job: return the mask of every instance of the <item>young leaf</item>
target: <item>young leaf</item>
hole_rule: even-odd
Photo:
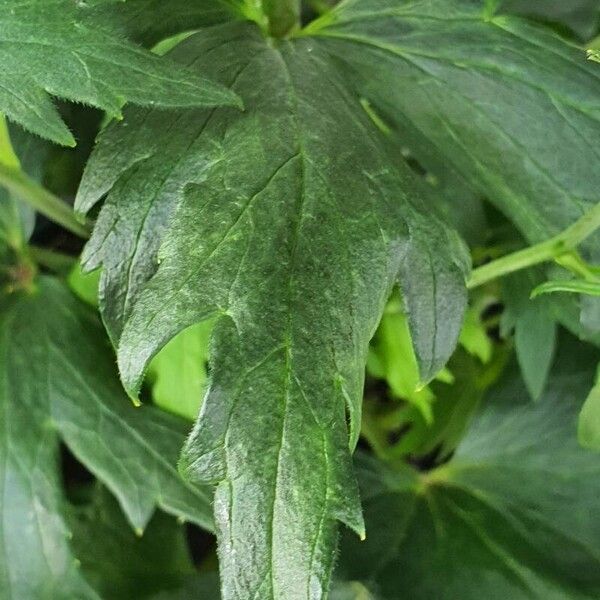
[[[238,105],[237,96],[204,78],[164,61],[117,36],[111,36],[107,30],[95,23],[93,10],[87,3],[70,0],[0,0],[0,111],[32,132],[63,145],[75,145],[75,140],[58,114],[47,94],[92,105],[105,110],[112,115],[119,116],[125,100],[143,105],[186,106]],[[101,4],[115,11],[119,10],[118,0],[107,0]]]
[[[482,3],[457,0],[410,1],[399,3],[395,0],[346,0],[306,29],[306,34],[320,36],[329,52],[347,66],[347,76],[374,107],[381,109],[407,146],[430,146],[513,220],[530,243],[540,242],[563,230],[597,203],[600,184],[600,170],[596,168],[597,140],[600,134],[600,71],[587,61],[584,53],[549,30],[514,17],[488,14]],[[588,248],[599,248],[600,236],[596,235],[588,244]]]
[[[210,492],[193,486],[181,480],[175,468],[176,457],[188,431],[184,422],[152,408],[135,409],[121,391],[114,370],[114,361],[98,320],[93,313],[56,280],[41,278],[33,293],[22,292],[2,296],[0,307],[0,421],[3,425],[0,434],[0,510],[3,522],[11,525],[0,529],[0,596],[11,598],[95,598],[79,575],[67,541],[68,533],[63,516],[64,505],[58,471],[58,444],[61,437],[77,457],[115,494],[133,526],[139,530],[145,527],[156,505],[208,528],[212,528]]]
[[[324,596],[334,556],[336,518],[362,534],[362,519],[349,456],[346,411],[350,414],[350,447],[357,442],[366,351],[390,290],[397,279],[411,305],[425,378],[439,370],[455,345],[465,304],[466,255],[454,232],[445,228],[418,197],[421,189],[395,149],[384,140],[317,43],[309,39],[270,45],[255,26],[238,24],[204,31],[177,46],[176,55],[231,86],[245,100],[245,113],[229,109],[163,114],[131,109],[124,125],[115,124],[103,134],[82,183],[77,206],[88,209],[111,188],[85,256],[88,268],[103,263],[101,298],[105,320],[117,344],[122,379],[131,394],[136,395],[146,366],[155,353],[180,330],[211,316],[218,316],[212,347],[212,379],[199,420],[184,454],[183,469],[197,480],[219,482],[215,502],[224,597],[279,598],[284,592],[291,597]]]
[[[598,566],[600,531],[594,515],[600,490],[598,455],[580,448],[576,438],[576,416],[597,362],[597,353],[569,339],[561,340],[562,350],[543,401],[532,404],[515,368],[490,396],[452,460],[428,473],[419,473],[407,466],[396,471],[363,456],[357,461],[365,503],[368,538],[362,545],[347,535],[343,546],[339,576],[362,580],[375,592],[377,598],[394,600],[405,597],[413,600],[450,599],[472,600],[489,599],[529,600],[533,598],[560,600],[592,600],[600,595],[600,572]]]

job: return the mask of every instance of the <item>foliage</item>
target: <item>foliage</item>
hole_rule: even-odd
[[[110,598],[218,598],[229,600],[497,598],[584,599],[599,597],[596,452],[600,447],[599,384],[594,382],[600,339],[600,182],[597,141],[600,130],[600,76],[595,59],[600,8],[596,0],[575,3],[465,0],[204,0],[200,2],[141,0],[0,0],[0,476],[0,596],[11,599]]]

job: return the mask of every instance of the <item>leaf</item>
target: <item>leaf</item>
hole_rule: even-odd
[[[58,472],[58,444],[61,437],[74,454],[115,494],[133,526],[140,530],[146,525],[156,506],[211,529],[210,493],[180,480],[174,465],[187,431],[186,423],[152,408],[134,409],[122,392],[114,371],[114,363],[98,319],[57,280],[42,278],[36,284],[36,292],[3,295],[0,300],[0,422],[4,425],[0,434],[0,511],[7,526],[0,530],[0,596],[8,598],[96,598],[79,574],[71,550],[63,514],[64,504]]]
[[[480,3],[460,0],[411,1],[399,3],[394,0],[346,0],[306,29],[304,33],[320,37],[326,49],[346,67],[347,78],[363,96],[386,115],[389,123],[408,146],[427,146],[501,209],[518,227],[530,243],[540,242],[565,229],[598,202],[600,171],[596,168],[597,140],[600,134],[600,71],[587,61],[584,53],[549,30],[514,17],[488,14]],[[596,235],[586,247],[591,250],[599,247],[600,236]]]
[[[127,390],[136,396],[147,363],[168,340],[185,328],[210,317],[217,317],[211,348],[212,378],[198,423],[185,450],[181,468],[193,479],[218,483],[215,502],[224,597],[278,598],[284,588],[290,597],[324,596],[334,556],[337,518],[362,533],[362,518],[350,460],[346,410],[350,420],[350,448],[358,437],[364,368],[368,345],[393,284],[398,280],[413,311],[419,350],[426,378],[440,369],[455,344],[466,299],[464,284],[467,259],[455,233],[442,225],[419,198],[422,188],[403,164],[399,152],[381,136],[314,40],[299,40],[272,47],[253,25],[236,25],[209,29],[178,44],[174,54],[231,87],[244,99],[246,111],[161,112],[129,110],[124,124],[114,124],[102,135],[81,186],[77,207],[87,211],[110,189],[84,257],[87,269],[102,264],[101,301],[104,318],[118,347],[120,370]]]
[[[535,286],[536,272],[530,270],[516,273],[503,280],[503,298],[505,305],[502,327],[507,330],[514,326],[515,332],[515,344],[517,357],[525,383],[533,400],[539,399],[544,389],[553,362],[556,344],[557,326],[550,310],[550,306],[541,298],[537,300],[532,300],[530,290]]]
[[[108,31],[95,23],[86,3],[69,0],[0,0],[0,65],[0,112],[32,132],[63,145],[75,146],[75,140],[58,114],[47,94],[95,106],[119,117],[124,100],[144,105],[158,104],[166,107],[185,106],[238,105],[238,100],[234,95],[204,78],[156,57],[117,36],[111,36]],[[108,0],[100,4],[115,11],[119,10],[117,0]]]
[[[243,0],[203,0],[199,2],[191,2],[187,0],[171,0],[167,2],[160,0],[128,0],[117,8],[110,3],[93,8],[93,17],[95,21],[125,37],[149,47],[166,38],[177,34],[230,21],[241,16]]]
[[[538,0],[534,2],[527,0],[504,0],[499,3],[499,12],[504,12],[536,18],[546,21],[564,25],[574,32],[583,41],[587,41],[596,33],[600,24],[600,6],[597,0],[570,0],[566,2],[562,0]]]
[[[0,162],[12,167],[21,167],[34,181],[40,181],[43,175],[43,170],[48,154],[49,144],[15,126],[10,126],[0,117],[0,140],[7,146],[0,158]],[[21,251],[25,243],[32,235],[35,222],[35,213],[31,208],[4,189],[0,187],[0,245],[16,251]]]
[[[91,306],[98,307],[98,291],[100,275],[100,271],[95,271],[84,273],[80,262],[77,262],[71,269],[67,277],[67,283],[70,289],[74,292],[77,297]]]
[[[579,416],[578,427],[578,436],[579,442],[583,447],[595,450],[600,450],[600,381],[599,372],[596,373],[596,381],[588,395]]]
[[[146,598],[160,592],[173,590],[194,574],[195,570],[190,558],[182,525],[174,518],[159,512],[151,520],[143,536],[136,535],[131,529],[117,503],[105,488],[96,485],[89,501],[82,505],[73,507],[68,516],[73,535],[72,544],[80,562],[82,572],[102,597],[112,600],[125,600]]]
[[[596,282],[591,282],[583,280],[560,280],[556,281],[548,281],[536,287],[531,293],[531,299],[535,298],[541,295],[559,292],[565,292],[590,295],[595,296],[600,296],[600,283]]]
[[[562,350],[543,400],[532,404],[515,367],[492,393],[450,463],[423,474],[405,465],[395,470],[362,455],[357,462],[363,491],[368,540],[361,544],[346,535],[338,576],[363,581],[378,598],[422,600],[528,599],[579,600],[597,598],[600,591],[599,550],[599,522],[594,516],[599,492],[598,455],[578,447],[575,433],[577,413],[593,374],[598,354],[566,337],[561,342]]]
[[[208,380],[207,365],[209,357],[209,341],[213,327],[213,323],[209,321],[196,324],[181,332],[167,344],[154,358],[149,367],[147,377],[152,381],[152,394],[155,404],[163,409],[191,420],[196,418],[206,389]]]

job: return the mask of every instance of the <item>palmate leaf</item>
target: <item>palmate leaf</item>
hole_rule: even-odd
[[[238,99],[228,91],[200,76],[174,66],[110,33],[94,21],[95,4],[117,12],[120,2],[113,0],[92,3],[69,0],[0,0],[0,111],[32,132],[63,145],[74,145],[75,140],[59,116],[47,94],[92,105],[105,110],[112,115],[120,115],[122,104],[127,100],[141,105],[188,106],[238,105]]]
[[[364,496],[368,540],[360,544],[347,535],[342,546],[339,576],[362,580],[380,600],[406,598],[413,600],[508,600],[593,600],[600,595],[600,530],[595,516],[600,488],[598,455],[580,447],[577,441],[577,415],[593,378],[598,352],[563,337],[560,353],[546,392],[538,403],[532,403],[515,365],[493,391],[450,462],[428,473],[419,473],[407,466],[397,471],[363,456],[356,461]]]
[[[515,17],[490,13],[482,3],[465,0],[414,0],[400,3],[395,0],[347,0],[309,27],[306,33],[321,37],[325,48],[347,66],[347,76],[376,109],[382,111],[398,136],[416,152],[423,146],[451,166],[490,199],[515,223],[529,242],[539,242],[565,229],[599,200],[600,172],[596,167],[597,141],[600,131],[600,71],[586,59],[585,53],[549,30]],[[600,236],[596,235],[586,249],[598,252]]]
[[[454,232],[443,227],[419,195],[420,187],[394,147],[389,147],[363,110],[358,98],[348,94],[335,68],[312,40],[298,40],[273,47],[252,24],[236,24],[210,29],[188,39],[176,49],[176,56],[231,86],[244,100],[246,112],[225,109],[163,113],[129,109],[125,122],[105,130],[82,181],[78,202],[79,209],[88,209],[110,189],[85,256],[88,268],[104,264],[100,295],[105,320],[117,345],[122,378],[130,393],[136,395],[147,362],[171,338],[186,327],[213,315],[217,317],[211,349],[212,379],[197,426],[185,450],[182,467],[192,478],[219,483],[215,501],[224,598],[319,598],[325,593],[335,550],[335,519],[339,519],[362,534],[362,518],[350,460],[346,410],[350,416],[350,447],[357,441],[366,350],[393,284],[399,280],[405,300],[423,317],[412,336],[422,341],[418,352],[426,379],[442,366],[455,345],[465,304],[466,256]]]
[[[0,530],[0,597],[10,599],[34,598],[65,599],[95,597],[79,574],[67,540],[68,532],[62,515],[64,503],[58,469],[58,445],[61,437],[75,455],[115,494],[132,525],[140,531],[144,528],[156,506],[212,529],[210,492],[181,481],[174,466],[187,430],[186,423],[152,408],[135,409],[123,394],[114,372],[114,363],[98,319],[58,281],[44,278],[36,283],[36,292],[3,295],[0,308],[0,424],[0,510],[4,526]]]

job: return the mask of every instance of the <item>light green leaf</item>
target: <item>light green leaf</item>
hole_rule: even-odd
[[[71,290],[83,301],[92,306],[98,306],[98,293],[100,274],[100,270],[84,273],[81,267],[81,263],[77,262],[70,271],[67,277],[67,282]]]
[[[594,450],[600,450],[600,371],[598,371],[596,377],[596,382],[587,397],[579,416],[578,429],[578,438],[581,445]]]
[[[600,282],[591,282],[583,280],[561,280],[557,281],[548,281],[536,287],[531,293],[531,298],[535,298],[541,295],[546,294],[560,292],[565,292],[589,295],[596,296],[600,296]]]
[[[191,420],[196,418],[206,389],[208,380],[207,367],[209,355],[209,341],[214,324],[209,320],[192,326],[182,331],[165,346],[155,357],[149,367],[147,375],[152,385],[152,395],[155,404],[163,409]]]
[[[185,423],[151,407],[135,409],[124,395],[114,372],[114,361],[96,315],[82,304],[59,281],[43,278],[38,281],[34,292],[3,295],[0,301],[0,420],[4,425],[0,434],[0,510],[3,522],[11,524],[0,529],[0,597],[13,599],[30,598],[66,599],[96,597],[82,580],[68,542],[68,532],[62,513],[64,505],[58,471],[58,445],[61,438],[81,462],[115,494],[133,526],[139,530],[144,528],[157,505],[172,513],[208,528],[212,528],[210,491],[195,487],[181,480],[175,468],[176,457],[188,431]]]
[[[75,140],[58,114],[47,94],[91,105],[105,110],[112,115],[119,116],[125,100],[142,105],[187,106],[238,105],[238,99],[222,87],[146,52],[116,35],[112,36],[94,21],[94,11],[87,3],[70,0],[0,0],[0,112],[32,132],[63,145],[75,145]],[[120,11],[120,3],[116,0],[101,3],[109,10]]]
[[[15,126],[8,125],[0,114],[0,143],[5,144],[4,159],[0,158],[0,162],[10,167],[20,167],[35,181],[41,180],[50,145],[46,142],[30,134]],[[4,189],[0,187],[0,245],[16,251],[21,251],[33,232],[35,221],[35,213],[30,207]]]
[[[363,544],[345,535],[338,576],[362,581],[381,599],[460,600],[593,600],[600,595],[600,523],[594,517],[600,492],[600,465],[596,454],[579,447],[576,437],[576,421],[579,408],[593,375],[598,353],[570,339],[561,340],[562,351],[543,400],[535,404],[528,401],[528,395],[515,367],[491,394],[450,462],[424,474],[407,466],[393,469],[362,456],[357,461],[364,501],[368,537]]]
[[[193,479],[218,483],[215,505],[225,599],[243,597],[324,596],[334,557],[338,518],[361,534],[363,522],[348,451],[357,440],[367,348],[393,284],[399,279],[413,322],[425,378],[439,371],[455,345],[465,304],[466,256],[456,234],[442,225],[420,199],[424,189],[403,163],[400,151],[381,136],[317,42],[303,39],[271,45],[253,25],[235,25],[205,30],[177,45],[174,55],[229,85],[245,100],[245,113],[228,109],[163,113],[129,110],[124,124],[114,124],[104,132],[85,174],[78,199],[79,209],[89,209],[110,189],[85,256],[87,268],[102,264],[101,303],[105,320],[117,345],[122,378],[131,395],[137,394],[146,365],[163,345],[185,328],[212,316],[218,317],[211,346],[212,379],[198,423],[185,450],[182,468]]]

